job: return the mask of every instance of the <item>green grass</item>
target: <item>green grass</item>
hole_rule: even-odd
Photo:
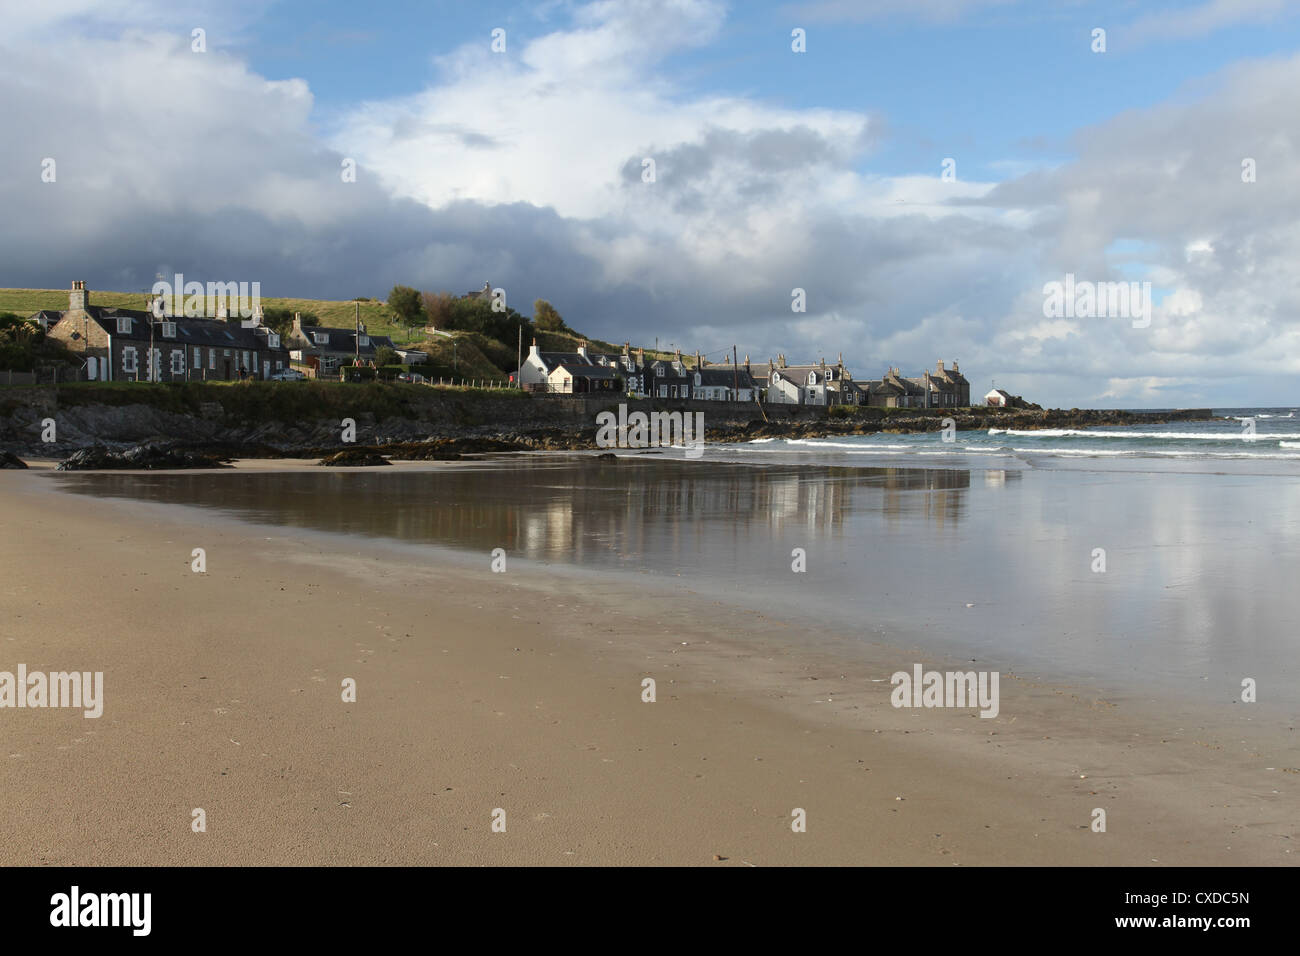
[[[261,297],[263,308],[280,308],[295,312],[316,314],[324,327],[353,328],[354,312],[359,305],[360,320],[372,335],[389,335],[397,346],[431,347],[434,365],[445,364],[447,377],[453,374],[451,340],[438,336],[426,337],[422,327],[410,330],[396,322],[386,302],[375,300],[363,302]],[[477,333],[453,332],[457,340],[455,375],[467,378],[505,378],[502,368],[515,368],[515,343],[497,343]],[[41,310],[66,310],[69,302],[69,290],[17,289],[0,289],[0,311],[26,316]],[[538,346],[545,351],[575,351],[584,338],[592,351],[621,354],[622,345],[605,342],[574,333],[558,332],[537,332]],[[147,294],[143,292],[117,292],[92,289],[89,296],[92,305],[143,310],[146,306]],[[672,359],[673,352],[645,348],[646,359]],[[526,356],[530,343],[525,340],[523,350]]]
[[[359,306],[360,318],[371,334],[390,335],[399,346],[407,342],[408,330],[395,322],[388,305],[381,301],[362,302],[263,297],[260,302],[264,308],[282,308],[297,312],[317,314],[322,326],[352,328],[354,324],[354,307]],[[69,294],[68,290],[0,289],[0,312],[8,311],[25,316],[43,309],[64,310],[68,308]],[[90,304],[119,308],[142,309],[146,307],[147,294],[141,292],[125,293],[91,289]],[[418,327],[412,334],[414,341],[422,340],[425,334]]]

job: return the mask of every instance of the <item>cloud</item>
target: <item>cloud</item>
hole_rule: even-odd
[[[1156,41],[1202,37],[1222,29],[1245,24],[1258,25],[1272,22],[1284,15],[1297,12],[1296,0],[1207,0],[1200,5],[1166,10],[1144,15],[1121,32],[1122,41],[1127,45],[1135,46]]]
[[[491,279],[522,312],[538,296],[553,301],[571,324],[603,339],[675,342],[690,351],[738,347],[760,363],[779,351],[796,361],[843,354],[860,377],[957,358],[974,383],[990,379],[1028,398],[1080,405],[1158,394],[1162,404],[1206,404],[1212,389],[1281,388],[1300,371],[1300,292],[1293,279],[1300,239],[1300,141],[1291,93],[1300,83],[1300,58],[1243,63],[1171,102],[1119,115],[1077,132],[1073,158],[1049,168],[1005,168],[1002,182],[942,182],[938,175],[885,176],[871,170],[883,124],[871,110],[793,108],[741,94],[688,93],[672,82],[671,57],[715,42],[724,20],[718,4],[681,1],[671,5],[597,3],[577,8],[571,22],[496,56],[480,41],[444,56],[428,89],[331,116],[324,137],[312,88],[303,80],[269,81],[219,44],[203,56],[189,52],[188,14],[175,29],[151,19],[106,28],[104,18],[68,19],[71,4],[0,39],[0,115],[11,144],[0,156],[0,202],[16,228],[0,234],[6,285],[61,287],[83,277],[95,288],[147,289],[156,271],[214,280],[260,280],[264,294],[338,298],[382,294],[395,282],[459,292]],[[1068,272],[1090,281],[1149,280],[1160,293],[1150,329],[1107,319],[1045,320],[1041,285]],[[53,30],[61,35],[58,70],[32,35]],[[358,182],[343,183],[339,168],[346,157],[358,160]],[[808,313],[790,312],[793,288],[806,290]],[[57,159],[57,183],[39,180],[45,157]],[[1257,182],[1242,182],[1241,162],[1256,160]],[[642,179],[646,158],[655,160],[655,182]]]
[[[971,14],[992,8],[1017,3],[1019,0],[811,0],[807,2],[787,5],[783,11],[786,15],[812,22],[859,22],[897,18],[904,18],[943,23],[955,22]]]

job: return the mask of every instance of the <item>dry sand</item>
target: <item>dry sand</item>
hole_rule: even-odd
[[[36,472],[0,474],[3,556],[0,562],[0,669],[104,671],[105,714],[96,720],[68,710],[0,709],[0,863],[9,865],[316,864],[1084,865],[1293,864],[1300,805],[1294,730],[1252,721],[1249,706],[1098,700],[1075,686],[1034,684],[1003,673],[1000,716],[981,720],[973,710],[896,710],[889,705],[889,675],[906,651],[865,644],[858,656],[833,658],[799,640],[808,623],[761,616],[675,589],[627,576],[560,574],[516,566],[493,575],[487,555],[452,561],[378,543],[242,524],[193,510],[58,493],[57,477]],[[191,551],[206,549],[207,573],[191,572]],[[657,702],[641,702],[644,677],[657,680]],[[1090,830],[1094,807],[1107,810],[1107,832]],[[341,700],[344,678],[357,680],[356,703]],[[806,810],[807,832],[791,831],[793,809]],[[193,809],[206,811],[207,831],[192,832]],[[495,807],[506,811],[505,833],[490,828]]]

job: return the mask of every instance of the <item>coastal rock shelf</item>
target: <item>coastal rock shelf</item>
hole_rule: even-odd
[[[341,422],[355,421],[355,446],[382,446],[384,456],[409,460],[450,460],[467,453],[595,448],[597,413],[617,408],[622,399],[565,400],[496,391],[479,393],[390,384],[253,383],[240,385],[84,384],[9,388],[0,391],[0,450],[30,458],[64,458],[73,452],[93,448],[120,452],[142,444],[227,458],[324,457],[346,449]],[[958,430],[1084,428],[1105,425],[1143,425],[1212,419],[1209,408],[1147,413],[1102,410],[970,409],[904,409],[762,405],[699,401],[625,400],[632,410],[703,412],[709,442],[737,442],[765,438],[812,438],[881,433],[940,431],[950,417]],[[42,442],[43,421],[56,421],[58,442]],[[154,464],[116,467],[168,467]]]

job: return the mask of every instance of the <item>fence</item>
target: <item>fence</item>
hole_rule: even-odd
[[[9,370],[0,370],[0,385],[21,385],[54,384],[65,382],[86,381],[86,375],[84,369],[71,368],[64,366],[54,366],[45,368],[40,368],[30,372],[25,372]]]

